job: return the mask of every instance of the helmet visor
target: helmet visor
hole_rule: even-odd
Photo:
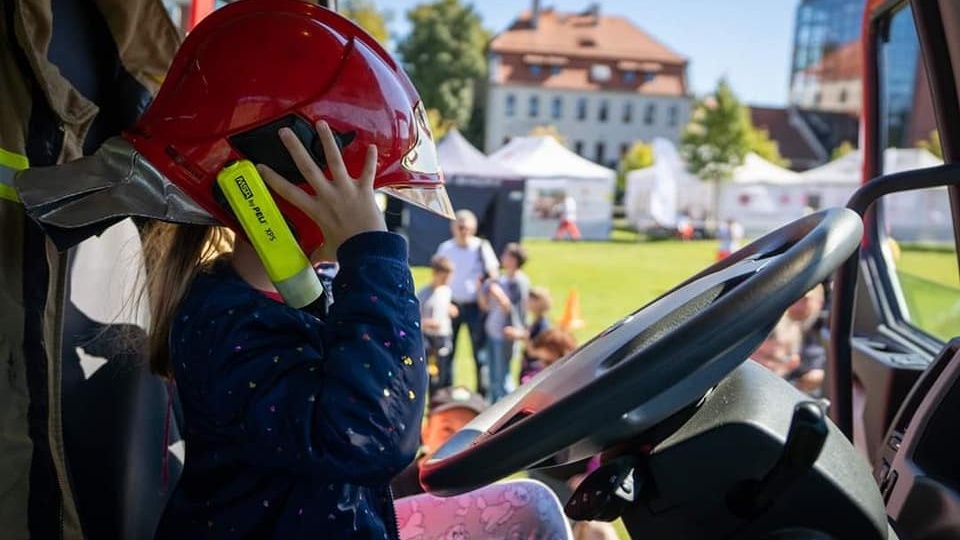
[[[402,159],[401,163],[406,172],[415,175],[426,175],[438,179],[441,183],[382,186],[379,191],[452,220],[455,216],[452,204],[442,183],[443,175],[440,166],[435,143],[431,132],[427,115],[422,102],[415,105],[413,118],[416,129],[416,142]]]
[[[445,189],[442,184],[433,186],[387,186],[379,188],[381,192],[449,219],[453,220],[455,216],[454,209]]]

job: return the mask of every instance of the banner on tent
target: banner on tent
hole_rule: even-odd
[[[569,195],[576,201],[576,222],[584,240],[605,240],[609,238],[612,226],[612,181],[608,179],[529,179],[526,183],[526,191],[523,230],[524,237],[533,238],[547,238],[552,237],[560,221],[564,199]]]

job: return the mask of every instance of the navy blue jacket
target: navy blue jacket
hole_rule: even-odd
[[[333,283],[335,301],[324,321],[304,310],[295,310],[251,288],[225,263],[215,264],[212,270],[197,277],[179,310],[171,331],[172,358],[185,427],[186,461],[182,475],[164,514],[157,539],[300,539],[393,538],[397,537],[389,480],[412,461],[417,450],[427,383],[417,301],[407,259],[406,242],[394,233],[368,232],[347,240],[338,251],[340,270]]]

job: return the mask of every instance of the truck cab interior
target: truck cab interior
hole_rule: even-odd
[[[806,539],[907,540],[960,539],[960,299],[957,244],[960,227],[960,3],[950,0],[868,0],[862,38],[864,57],[862,139],[864,184],[845,208],[825,209],[767,234],[729,258],[714,264],[612,326],[492,407],[456,435],[426,463],[420,480],[430,493],[448,497],[484,486],[525,469],[570,463],[603,453],[603,463],[564,504],[568,517],[580,520],[622,520],[632,538],[707,539]],[[61,291],[78,309],[63,327],[64,374],[49,387],[61,396],[63,448],[70,476],[58,489],[71,497],[84,539],[150,540],[185,457],[177,428],[177,408],[161,382],[148,374],[135,355],[114,355],[104,366],[97,346],[121,325],[144,325],[143,313],[119,303],[110,314],[91,314],[83,299],[132,279],[115,273],[116,253],[139,256],[128,240],[137,235],[133,223],[117,228],[70,253],[69,264],[101,273],[81,291]],[[825,400],[812,399],[748,359],[790,304],[815,285],[832,279]],[[949,202],[954,288],[931,288],[923,268],[901,269],[890,239],[900,236],[884,219],[905,193],[918,190]],[[902,144],[916,99],[929,99],[940,135],[944,165],[884,175],[884,149]],[[919,317],[915,306],[926,301],[941,306],[939,317]],[[927,95],[903,97],[905,84]],[[931,217],[916,213],[918,227]],[[116,321],[105,327],[92,319]]]

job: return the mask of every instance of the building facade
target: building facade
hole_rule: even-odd
[[[553,126],[562,136],[567,147],[584,157],[607,166],[615,166],[622,154],[636,141],[649,141],[658,136],[677,142],[690,112],[686,73],[687,60],[658,42],[624,18],[600,14],[596,5],[581,13],[562,13],[552,9],[540,10],[535,1],[533,9],[523,14],[505,31],[494,38],[489,49],[489,76],[486,99],[485,150],[489,153],[501,147],[513,137],[526,135],[539,126]]]
[[[864,1],[860,0],[801,0],[798,6],[795,27],[790,84],[790,103],[798,107],[835,112],[859,113],[861,104],[860,91],[862,53],[859,39],[862,25]]]

